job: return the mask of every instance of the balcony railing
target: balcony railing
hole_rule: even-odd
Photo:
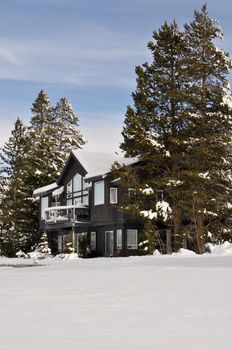
[[[47,224],[60,223],[72,223],[88,221],[89,219],[89,205],[79,204],[78,205],[60,206],[48,207],[50,208],[45,209],[45,223]]]

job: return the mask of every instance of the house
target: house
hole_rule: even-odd
[[[71,153],[65,165],[57,182],[35,190],[33,196],[40,201],[40,229],[48,235],[49,243],[53,253],[59,253],[64,251],[68,240],[71,238],[73,246],[76,252],[80,252],[80,238],[85,237],[88,243],[89,248],[93,256],[123,256],[134,255],[138,253],[138,244],[141,227],[139,223],[135,222],[119,210],[120,204],[128,192],[118,186],[117,180],[112,177],[111,167],[114,161],[118,161],[127,165],[136,163],[136,159],[126,159],[114,154],[92,153],[81,150],[76,150]]]

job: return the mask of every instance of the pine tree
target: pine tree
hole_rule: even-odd
[[[130,208],[138,215],[145,210],[156,212],[156,203],[160,200],[159,196],[164,190],[172,204],[173,222],[166,222],[167,226],[174,225],[175,236],[180,235],[182,218],[180,198],[180,180],[185,148],[183,137],[183,131],[185,127],[185,113],[183,97],[187,82],[184,59],[187,49],[183,34],[179,30],[174,20],[171,24],[165,23],[158,32],[153,33],[153,42],[148,43],[148,47],[152,54],[153,60],[151,64],[146,63],[141,67],[136,67],[137,81],[137,89],[132,95],[134,102],[134,107],[128,107],[123,132],[124,141],[120,146],[127,156],[137,156],[140,161],[138,173],[132,169],[127,186],[135,188],[136,194],[135,201]],[[155,232],[155,224],[157,215],[150,215],[153,219]]]
[[[2,230],[0,240],[1,251],[8,256],[14,256],[15,252],[21,248],[25,248],[28,244],[29,236],[25,230],[25,226],[28,219],[25,215],[25,201],[27,201],[28,193],[23,186],[23,180],[22,175],[25,164],[25,152],[27,151],[26,134],[26,128],[18,117],[14,129],[10,138],[3,148],[1,154],[1,158],[5,163],[4,172],[7,176],[3,177],[2,184],[2,192],[3,190],[2,199],[0,205],[0,211],[2,226]]]
[[[56,139],[58,143],[57,145],[60,153],[59,157],[67,157],[71,150],[74,149],[80,148],[85,142],[82,135],[80,134],[79,127],[79,119],[73,110],[71,104],[67,98],[63,97],[58,102],[54,110],[54,114],[55,118],[54,119],[55,127],[57,130],[57,134]]]
[[[57,129],[54,122],[54,115],[53,108],[46,93],[42,89],[32,105],[32,116],[29,128],[28,129],[28,140],[31,146],[27,155],[28,161],[28,170],[30,173],[30,180],[33,184],[33,186],[39,187],[47,184],[50,182],[54,182],[57,177],[57,171],[62,167],[64,160],[57,159],[56,155],[57,147]]]
[[[138,157],[140,166],[129,169],[123,166],[120,170],[122,186],[134,188],[136,195],[131,197],[125,205],[126,210],[139,217],[142,213],[146,220],[152,220],[155,232],[157,226],[174,227],[175,243],[177,249],[185,236],[192,235],[183,224],[190,223],[195,223],[196,242],[196,250],[201,254],[204,250],[204,238],[208,230],[216,224],[225,228],[225,211],[228,211],[228,205],[230,194],[230,185],[228,181],[231,166],[230,153],[228,147],[231,143],[231,109],[227,102],[232,100],[227,78],[231,65],[228,55],[215,47],[214,40],[221,37],[221,31],[218,24],[207,16],[207,6],[203,6],[201,12],[195,11],[195,17],[193,22],[185,25],[185,32],[180,32],[175,21],[170,24],[165,23],[158,31],[153,33],[153,39],[148,45],[153,57],[152,64],[145,63],[142,67],[136,67],[137,81],[137,88],[133,94],[134,106],[127,109],[123,132],[124,142],[120,145],[126,156]],[[167,216],[162,211],[164,206],[159,198],[162,193],[172,209]],[[157,210],[160,201],[162,210]]]
[[[188,199],[192,198],[193,215],[195,219],[197,239],[197,248],[200,253],[204,252],[204,240],[207,235],[207,230],[215,230],[214,225],[216,222],[217,232],[222,222],[221,229],[226,226],[222,219],[226,212],[228,213],[228,208],[227,204],[230,200],[230,180],[228,177],[230,170],[230,150],[227,148],[231,141],[231,123],[232,111],[228,103],[231,98],[230,88],[228,86],[228,74],[231,68],[231,63],[228,54],[218,49],[215,45],[214,40],[222,38],[222,33],[218,22],[208,17],[207,5],[204,5],[200,11],[194,11],[194,21],[185,25],[185,36],[188,47],[187,65],[190,84],[186,90],[186,106],[188,110],[189,118],[189,126],[186,131],[188,138],[188,144],[186,157],[188,157],[188,172],[186,173],[185,180],[188,184]]]
[[[27,251],[38,242],[40,238],[39,225],[39,205],[32,197],[33,190],[56,181],[62,167],[72,148],[80,147],[84,142],[78,130],[78,118],[73,111],[70,104],[66,98],[61,99],[56,108],[53,108],[46,93],[42,90],[32,105],[32,116],[30,124],[27,129],[18,118],[9,141],[2,150],[1,158],[4,163],[4,171],[7,175],[4,179],[5,182],[3,198],[0,204],[1,248],[5,255],[13,256],[20,249]]]
[[[25,138],[26,128],[23,124],[19,117],[17,118],[14,126],[14,130],[12,131],[12,135],[9,139],[8,141],[1,150],[0,157],[3,165],[5,166],[2,166],[2,172],[6,173],[8,179],[15,176],[13,175],[18,172],[19,168],[18,164],[22,159],[24,157],[25,149]]]

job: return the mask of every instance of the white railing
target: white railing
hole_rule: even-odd
[[[60,206],[56,206],[50,207],[45,209],[45,222],[48,223],[66,222],[70,222],[74,223],[74,222],[78,221],[78,217],[84,216],[88,216],[89,209],[89,205],[79,204],[78,205]]]

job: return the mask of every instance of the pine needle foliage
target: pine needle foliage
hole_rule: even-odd
[[[169,24],[165,22],[158,31],[153,31],[153,40],[147,44],[152,56],[152,61],[136,68],[137,83],[136,89],[132,94],[134,105],[127,108],[123,131],[123,140],[121,147],[127,157],[137,157],[139,161],[138,172],[133,168],[127,169],[119,167],[119,174],[124,179],[120,181],[124,187],[134,187],[136,194],[136,199],[129,199],[125,206],[126,211],[138,215],[146,211],[155,214],[159,193],[163,193],[171,208],[171,214],[163,224],[174,231],[175,249],[179,248],[186,237],[186,226],[192,226],[196,242],[196,250],[200,253],[204,252],[204,244],[207,239],[207,232],[221,225],[221,231],[228,230],[226,220],[229,214],[228,203],[231,197],[230,173],[231,169],[231,131],[232,113],[231,93],[228,81],[228,74],[231,68],[231,62],[227,53],[215,47],[215,40],[223,38],[218,22],[209,18],[207,6],[203,5],[200,11],[195,11],[193,21],[180,30],[175,20]],[[157,215],[149,215],[154,227],[157,227]]]

